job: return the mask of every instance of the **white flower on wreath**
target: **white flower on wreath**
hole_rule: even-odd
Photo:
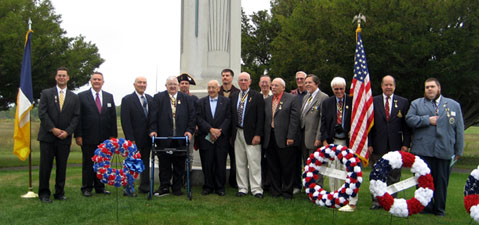
[[[471,207],[470,210],[470,214],[473,219],[477,222],[479,222],[479,205],[475,205]]]
[[[384,155],[383,158],[389,161],[390,166],[391,164],[392,169],[398,169],[402,167],[402,157],[400,153],[396,151],[392,151]]]
[[[407,201],[404,199],[394,199],[394,202],[392,206],[391,205],[390,213],[392,213],[394,215],[401,217],[407,217],[408,215]]]

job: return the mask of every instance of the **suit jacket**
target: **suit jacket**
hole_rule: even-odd
[[[131,141],[135,141],[136,145],[140,148],[146,148],[151,147],[151,140],[149,137],[149,120],[148,115],[145,115],[142,104],[135,91],[131,94],[127,95],[122,99],[121,106],[121,123],[124,134],[126,139]],[[149,108],[148,114],[152,111],[151,107],[153,104],[153,97],[147,94],[144,94]]]
[[[209,133],[210,128],[218,128],[222,129],[222,133],[220,137],[215,142],[221,142],[228,143],[231,131],[231,114],[230,107],[231,109],[231,104],[229,99],[223,96],[218,96],[218,99],[214,117],[214,119],[212,115],[210,104],[209,95],[198,100],[197,109],[197,117],[198,131],[198,135],[200,142],[200,148],[204,148],[201,144],[207,141],[204,139]]]
[[[328,98],[328,95],[321,91],[319,91],[316,95],[311,101],[311,102],[307,108],[304,108],[311,94],[309,93],[305,95],[302,102],[300,119],[301,123],[301,128],[304,129],[304,135],[305,145],[307,149],[315,149],[314,144],[315,140],[321,140],[321,131],[320,133],[321,125],[321,118],[322,104],[324,100]]]
[[[464,145],[464,123],[460,104],[451,99],[441,96],[440,102],[438,106],[438,118],[436,126],[430,125],[429,121],[429,117],[435,115],[435,109],[432,102],[424,98],[420,98],[413,101],[406,116],[406,121],[413,131],[411,151],[413,153],[422,156],[434,157],[442,159],[450,159],[453,154],[457,156],[462,156]]]
[[[393,95],[393,97],[389,102],[391,109],[389,121],[386,120],[386,115],[383,93],[382,95],[375,96],[373,100],[374,108],[374,124],[369,134],[368,144],[373,147],[373,154],[378,155],[383,155],[387,153],[388,144],[389,142],[389,150],[400,150],[403,145],[409,147],[411,137],[410,132],[410,128],[407,126],[405,118],[409,108],[409,102],[407,99],[397,95]]]
[[[41,96],[38,108],[38,112],[41,122],[37,140],[45,142],[52,143],[56,141],[63,144],[70,145],[72,136],[79,122],[80,112],[80,105],[78,96],[69,90],[66,90],[65,94],[65,98],[62,110],[60,112],[59,99],[56,85],[55,87],[43,90]],[[67,138],[63,140],[56,137],[50,130],[54,128],[58,128],[65,131],[69,134]]]
[[[272,111],[272,104],[273,96],[268,97],[265,101],[265,109],[264,136],[263,147],[268,148],[271,136],[271,124],[274,119],[274,132],[276,144],[279,148],[283,148],[287,147],[286,143],[287,139],[294,139],[294,145],[298,145],[298,141],[299,115],[301,111],[299,103],[296,98],[296,97],[289,93],[283,92],[283,94],[273,116]]]
[[[321,135],[321,141],[322,143],[325,139],[329,144],[333,143],[334,138],[335,134],[335,129],[337,117],[337,108],[336,97],[334,95],[324,100],[322,109],[321,124],[321,129],[320,127]],[[347,135],[346,139],[346,143],[350,144],[349,143],[349,134],[351,121],[352,99],[350,96],[345,95],[346,99],[346,104],[344,105],[343,112],[344,112],[343,121],[344,126],[343,128]]]
[[[117,137],[117,123],[116,110],[113,95],[102,90],[102,107],[101,113],[99,113],[95,102],[92,95],[91,88],[78,94],[80,102],[80,122],[75,132],[75,137],[82,137],[83,141],[83,144],[92,145],[97,145],[107,139],[113,137]]]
[[[150,115],[150,132],[157,132],[158,136],[161,137],[183,136],[185,132],[189,132],[193,135],[195,130],[196,115],[194,105],[191,98],[187,95],[181,92],[177,92],[176,105],[175,126],[176,124],[176,134],[173,134],[173,116],[171,108],[171,102],[170,97],[167,91],[163,91],[154,95],[152,107],[152,111]]]
[[[248,95],[247,100],[243,121],[243,130],[246,144],[252,145],[252,140],[254,136],[258,136],[263,137],[264,131],[264,100],[262,94],[254,90],[250,89]],[[235,141],[238,124],[238,109],[237,111],[238,103],[238,98],[240,91],[230,96],[231,102],[232,128],[232,138],[233,142]]]

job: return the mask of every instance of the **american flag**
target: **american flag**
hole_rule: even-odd
[[[354,75],[350,90],[350,94],[353,98],[351,120],[351,136],[349,146],[364,162],[367,166],[369,156],[368,151],[368,134],[374,122],[373,99],[369,74],[366,60],[366,56],[360,34],[360,31],[357,31],[357,38],[355,54],[354,71]]]

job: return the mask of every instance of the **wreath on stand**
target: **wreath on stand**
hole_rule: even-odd
[[[472,219],[479,223],[479,165],[477,168],[472,171],[468,178],[465,186],[464,195],[464,207],[465,205],[466,210],[470,215]]]
[[[378,201],[381,206],[395,216],[400,217],[406,217],[421,212],[426,207],[433,197],[434,191],[434,185],[430,170],[425,162],[419,157],[407,152],[399,151],[393,151],[384,155],[374,166],[370,174],[370,192]],[[387,174],[393,169],[399,169],[403,167],[410,168],[418,185],[413,198],[409,199],[409,200],[393,198],[387,191]]]
[[[358,156],[355,154],[345,146],[333,144],[321,147],[311,154],[307,161],[307,165],[304,167],[303,180],[303,186],[305,187],[305,191],[311,201],[317,205],[332,208],[339,208],[348,204],[350,200],[358,194],[359,188],[362,182],[362,177],[361,162]],[[321,166],[325,165],[335,160],[339,160],[346,168],[347,176],[344,184],[337,190],[333,192],[328,192],[319,185],[315,183],[319,177],[319,173]]]
[[[95,172],[97,173],[97,178],[103,183],[117,187],[125,186],[129,185],[127,189],[128,193],[134,193],[134,181],[140,173],[144,171],[145,167],[141,159],[141,155],[137,150],[137,146],[130,141],[123,138],[118,139],[114,138],[106,140],[98,146],[92,159],[94,163],[93,167]],[[120,169],[111,168],[111,160],[115,154],[126,157],[122,164],[122,168]]]

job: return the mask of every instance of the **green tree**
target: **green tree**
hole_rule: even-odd
[[[28,19],[31,18],[32,22],[32,53],[31,57],[32,63],[32,78],[34,99],[39,99],[40,91],[55,84],[54,77],[57,68],[61,66],[66,66],[69,70],[70,79],[69,88],[74,89],[86,83],[94,69],[99,67],[105,61],[99,56],[98,49],[92,42],[86,42],[83,36],[71,38],[65,36],[66,32],[60,27],[61,21],[61,16],[54,13],[54,8],[49,0],[2,0],[0,3],[0,82],[3,86],[0,90],[0,110],[8,109],[16,100],[19,84],[19,78]]]
[[[335,76],[343,76],[350,83],[353,73],[353,56],[355,45],[355,34],[356,24],[351,23],[353,17],[359,13],[367,15],[367,23],[363,24],[362,37],[366,52],[374,95],[379,94],[381,78],[388,73],[396,77],[397,85],[396,93],[411,100],[423,96],[424,82],[428,77],[436,77],[441,81],[443,94],[459,101],[462,105],[466,128],[479,120],[479,106],[475,98],[479,91],[474,84],[479,82],[479,65],[477,56],[479,52],[479,6],[474,0],[399,0],[385,1],[359,0],[355,1],[345,0],[274,0],[272,4],[272,23],[278,23],[280,27],[271,45],[271,72],[284,78],[291,89],[294,85],[294,75],[296,71],[301,70],[319,75],[322,81],[320,88],[330,94],[329,81]]]

